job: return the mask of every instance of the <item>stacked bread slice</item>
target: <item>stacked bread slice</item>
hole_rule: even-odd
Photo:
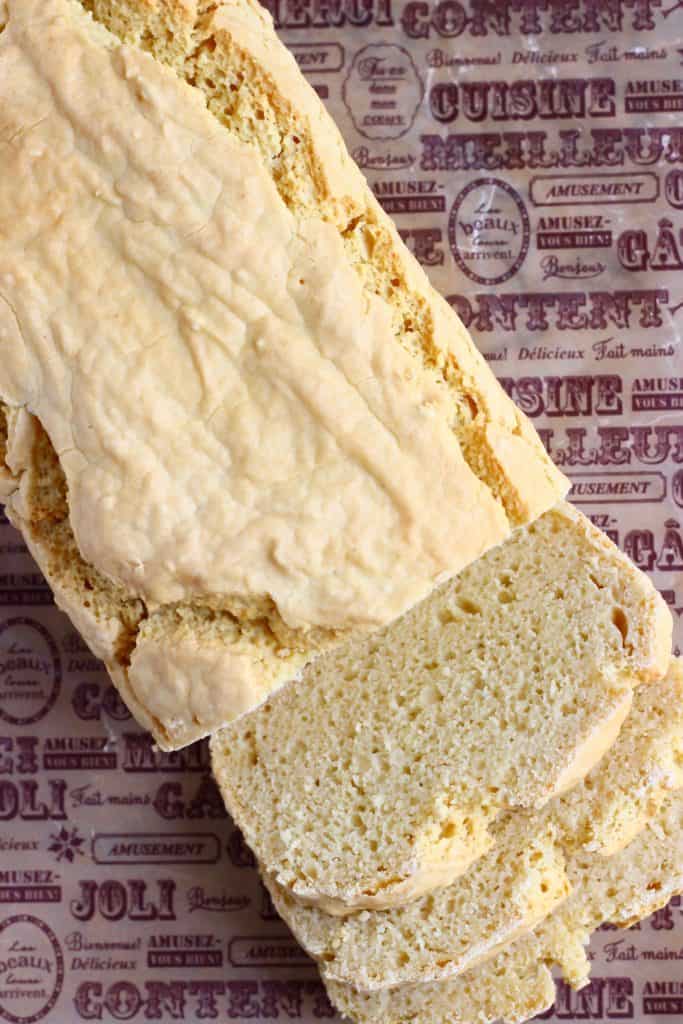
[[[665,900],[683,884],[683,837],[672,825],[682,814],[683,801],[672,793],[683,786],[683,667],[674,662],[666,680],[638,690],[632,710],[614,746],[588,776],[568,794],[555,798],[541,812],[509,814],[499,828],[494,848],[454,883],[400,908],[335,917],[303,905],[270,882],[274,903],[303,946],[320,961],[321,973],[333,995],[347,1007],[355,1001],[363,1007],[359,1020],[402,1021],[396,1007],[405,996],[404,987],[438,991],[437,981],[448,981],[443,990],[458,989],[455,980],[508,946],[526,956],[532,945],[515,942],[520,933],[532,930],[545,951],[541,961],[558,963],[571,983],[584,984],[589,970],[582,943],[603,920],[629,920],[639,912],[629,909],[639,893],[652,906],[652,890]],[[523,900],[535,908],[536,918],[520,913],[520,889]],[[511,890],[510,875],[515,876],[519,891]],[[374,1006],[381,1007],[383,1015],[374,1017]],[[639,843],[634,842],[646,828],[650,829]],[[677,864],[676,873],[664,865]]]
[[[383,910],[357,910],[343,917],[304,903],[266,871],[262,872],[277,908],[305,949],[316,958],[333,1003],[358,1024],[482,1024],[493,1020],[522,1021],[552,1005],[555,990],[549,968],[557,965],[570,983],[578,987],[588,982],[589,964],[583,945],[603,920],[632,925],[683,889],[683,794],[677,792],[683,785],[683,664],[674,660],[665,679],[637,689],[629,715],[614,744],[581,782],[535,811],[509,811],[494,822],[492,848],[454,881],[409,902]],[[223,774],[228,753],[214,744],[215,767]]]
[[[549,969],[556,966],[574,987],[581,987],[588,979],[590,966],[585,947],[588,936],[604,921],[628,928],[654,912],[683,890],[683,795],[680,791],[668,794],[638,836],[625,849],[605,860],[590,854],[578,857],[572,869],[573,889],[571,896],[536,930],[510,944],[489,959],[458,976],[445,980],[405,986],[367,993],[337,982],[326,983],[330,997],[344,1015],[361,1024],[483,1024],[500,1020],[518,1024],[549,1008],[555,1000],[555,986]]]
[[[587,966],[582,944],[603,919],[636,920],[667,900],[680,886],[679,804],[670,794],[683,784],[683,669],[668,660],[670,618],[646,578],[598,531],[569,506],[559,506],[488,554],[377,637],[323,657],[296,683],[212,738],[213,768],[228,806],[256,852],[276,906],[306,950],[317,959],[331,998],[351,1019],[384,1024],[522,1020],[551,1004],[554,991],[548,965],[558,964],[574,984],[585,983]]]

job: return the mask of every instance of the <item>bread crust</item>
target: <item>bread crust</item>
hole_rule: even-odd
[[[295,446],[323,451],[329,435],[348,449],[333,482],[315,492],[320,466],[300,487],[307,530],[285,516],[271,538],[269,521],[285,504],[279,479],[266,514],[250,514],[249,529],[229,530],[249,504],[238,504],[237,514],[205,518],[217,498],[192,460],[204,422],[189,425],[188,467],[174,475],[164,464],[177,439],[160,444],[161,405],[151,400],[142,419],[155,427],[131,427],[148,391],[126,405],[127,388],[105,388],[118,363],[109,361],[102,383],[95,372],[113,344],[80,359],[84,369],[75,383],[76,320],[44,330],[36,325],[50,278],[34,268],[35,293],[30,301],[16,259],[5,253],[15,271],[0,310],[11,356],[0,369],[0,398],[10,410],[30,409],[54,447],[66,482],[68,513],[59,522],[64,548],[57,557],[54,537],[45,545],[10,497],[10,511],[49,576],[55,559],[80,562],[70,581],[88,572],[110,606],[107,622],[93,623],[87,596],[60,576],[50,575],[61,604],[102,650],[134,713],[166,750],[185,745],[254,707],[321,651],[391,621],[451,575],[553,504],[569,484],[552,463],[528,421],[505,395],[450,306],[434,290],[376,201],[321,104],[276,36],[269,16],[251,0],[206,5],[188,0],[51,0],[40,7],[45,38],[60,37],[51,47],[31,27],[30,0],[8,0],[9,23],[0,40],[0,59],[13,64],[6,82],[28,81],[5,97],[5,108],[20,128],[40,106],[31,141],[8,155],[30,169],[67,140],[50,136],[50,126],[64,114],[74,132],[105,119],[83,105],[100,95],[85,78],[104,53],[96,77],[116,99],[117,118],[144,114],[145,128],[124,159],[145,179],[144,141],[154,122],[154,103],[170,103],[164,124],[196,125],[193,147],[205,132],[253,169],[239,180],[259,180],[261,202],[271,205],[272,252],[277,251],[276,222],[292,226],[292,281],[299,280],[298,263],[310,265],[302,317],[318,344],[340,330],[345,317],[359,338],[358,383],[333,355],[324,364],[340,370],[330,396],[317,406],[311,360],[292,363],[285,385],[302,393],[286,410],[294,425]],[[56,113],[47,107],[67,61],[79,46],[88,60],[72,61],[82,79]],[[158,167],[144,188],[128,184],[133,224],[157,220],[145,213],[145,198],[164,185]],[[123,662],[111,657],[112,634],[130,627],[123,605],[137,601],[142,608]],[[118,221],[106,237],[126,237],[134,271],[150,272],[147,250]],[[204,387],[217,374],[203,341],[192,341],[192,360]],[[107,194],[106,217],[117,207],[117,168],[110,190],[105,176],[75,209]],[[96,135],[82,141],[92,158],[84,180],[108,165]],[[248,490],[267,461],[268,443],[263,443],[254,468],[234,481],[237,492]],[[249,438],[266,430],[251,404]],[[22,60],[22,52],[45,44],[44,61]],[[376,431],[362,429],[366,408],[383,423]],[[26,196],[24,220],[47,214]],[[6,466],[1,472],[11,496],[18,470]],[[299,421],[305,414],[322,422],[306,434]],[[113,68],[136,87],[117,91]],[[248,535],[251,542],[241,569],[239,542]],[[78,310],[83,317],[91,289],[85,287]],[[71,354],[64,360],[61,336],[70,336]],[[61,281],[56,294],[72,294],[70,281]],[[74,170],[66,192],[83,185]],[[191,530],[184,525],[191,504],[196,506]],[[294,477],[304,473],[304,459],[297,456]],[[97,315],[89,337],[109,318]],[[42,77],[28,74],[31,63],[40,65]],[[289,448],[269,468],[275,475]],[[190,316],[182,332],[199,330]],[[110,124],[116,147],[126,143]],[[274,377],[287,377],[282,358]],[[283,351],[295,353],[294,334]],[[112,436],[117,422],[126,436]],[[135,339],[138,320],[126,332]],[[206,443],[215,456],[212,432]]]

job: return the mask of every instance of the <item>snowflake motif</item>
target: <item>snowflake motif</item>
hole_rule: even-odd
[[[84,852],[81,848],[85,842],[84,838],[78,834],[78,829],[75,827],[70,830],[63,826],[58,832],[51,834],[51,842],[48,847],[49,851],[55,853],[57,861],[61,861],[65,859],[71,863],[73,863],[77,854],[83,856]]]

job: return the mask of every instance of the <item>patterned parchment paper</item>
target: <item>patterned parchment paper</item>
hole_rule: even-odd
[[[272,13],[304,71],[339,123],[350,148],[411,249],[465,320],[504,386],[536,424],[553,456],[573,480],[572,497],[642,568],[651,572],[678,620],[683,604],[683,414],[683,2],[670,0],[270,0]],[[299,1020],[335,1019],[313,969],[274,914],[239,834],[224,812],[210,780],[204,744],[172,756],[155,753],[66,619],[52,605],[50,594],[16,533],[3,520],[0,536],[0,1020],[14,1022]],[[579,995],[560,986],[556,1019],[657,1021],[683,1015],[683,905],[676,901],[632,933],[603,929],[593,942],[595,978]]]

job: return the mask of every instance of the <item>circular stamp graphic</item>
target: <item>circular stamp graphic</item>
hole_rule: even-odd
[[[48,631],[40,622],[24,617],[15,617],[0,624],[0,719],[13,725],[29,725],[42,719],[54,705],[60,691],[62,676],[62,664],[58,646]]]
[[[58,941],[52,929],[38,918],[24,914],[9,917],[0,923],[0,1019],[17,1024],[32,1024],[47,1017],[59,998],[64,983],[64,958]]]
[[[494,178],[482,178],[469,183],[455,198],[449,217],[448,232],[450,246],[456,263],[469,278],[482,285],[495,285],[509,280],[520,269],[528,252],[530,243],[530,223],[526,208],[520,196],[507,182]]]
[[[392,44],[370,44],[356,53],[342,87],[342,97],[357,130],[365,138],[375,140],[397,139],[405,135],[412,127],[424,94],[424,86],[410,53],[402,47]]]

